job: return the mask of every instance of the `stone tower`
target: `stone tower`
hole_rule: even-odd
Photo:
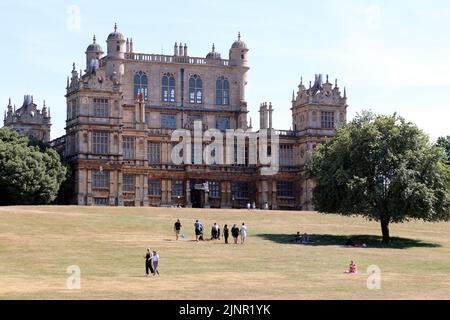
[[[37,105],[35,104],[31,95],[26,95],[24,98],[23,105],[18,109],[17,109],[11,105],[11,99],[10,99],[7,107],[7,111],[5,111],[4,126],[22,135],[37,139],[46,142],[50,141],[51,122],[50,111],[46,106],[44,100],[42,110],[38,109]]]
[[[238,38],[232,45],[229,52],[229,66],[234,68],[238,70],[237,74],[238,76],[237,82],[239,87],[239,97],[241,102],[239,120],[239,127],[246,129],[248,128],[247,120],[247,116],[248,112],[246,98],[245,90],[248,83],[248,73],[249,69],[248,62],[248,54],[249,50],[246,43],[241,40],[241,35],[239,32]]]
[[[310,82],[308,90],[304,85],[302,80],[298,88],[297,96],[293,93],[292,109],[293,129],[299,136],[303,137],[298,151],[300,160],[299,165],[303,166],[309,162],[312,152],[319,143],[323,143],[327,138],[332,137],[336,134],[336,129],[346,123],[347,98],[345,87],[342,95],[336,79],[334,87],[330,82],[327,74],[325,83],[323,83],[323,76],[317,73],[314,84]],[[303,207],[308,210],[314,210],[311,204],[312,192],[314,186],[314,182],[305,178],[303,181],[302,191]]]

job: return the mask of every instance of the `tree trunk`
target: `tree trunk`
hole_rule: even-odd
[[[385,244],[389,244],[390,240],[389,229],[389,218],[382,218],[381,221],[382,236],[383,238],[382,242]]]

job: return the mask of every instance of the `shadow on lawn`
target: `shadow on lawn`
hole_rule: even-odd
[[[354,243],[361,244],[366,244],[368,248],[379,248],[402,249],[425,247],[426,248],[434,248],[441,247],[441,245],[434,243],[430,243],[419,240],[394,237],[391,238],[391,243],[388,245],[382,243],[382,236],[366,235],[321,235],[315,234],[309,236],[316,241],[308,246],[344,246],[348,239],[352,239]],[[294,242],[295,234],[261,234],[257,236],[267,240],[282,244],[301,245]]]

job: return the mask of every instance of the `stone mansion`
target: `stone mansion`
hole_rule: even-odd
[[[170,157],[174,144],[170,135],[177,129],[193,130],[194,123],[201,121],[204,130],[214,128],[224,132],[229,129],[253,130],[246,100],[247,75],[249,71],[249,48],[240,35],[232,45],[226,60],[215,48],[204,57],[191,56],[187,44],[175,43],[172,55],[136,53],[134,49],[135,44],[118,31],[116,25],[113,32],[107,37],[106,55],[95,37],[86,50],[86,70],[78,71],[75,65],[67,82],[66,94],[67,106],[66,135],[53,141],[52,145],[68,160],[74,172],[72,193],[67,202],[80,205],[132,206],[172,206],[224,208],[243,208],[249,203],[255,203],[257,208],[313,210],[311,199],[314,183],[305,176],[305,167],[315,146],[335,134],[335,129],[346,122],[347,97],[346,92],[319,75],[307,87],[301,82],[292,98],[292,130],[275,130],[272,123],[274,109],[271,104],[263,103],[260,107],[260,129],[268,129],[279,136],[279,172],[273,175],[261,175],[261,165],[235,164],[210,165],[194,163],[174,164]]]

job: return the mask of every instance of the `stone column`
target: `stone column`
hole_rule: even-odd
[[[141,191],[141,176],[137,175],[135,177],[135,197],[134,201],[135,203],[135,207],[140,207],[141,205],[142,192]]]
[[[205,200],[204,208],[210,208],[209,197],[209,191],[205,190],[204,194]]]
[[[87,184],[86,186],[87,181],[86,174],[86,170],[77,169],[75,173],[75,180],[77,184],[77,205],[86,205],[86,196]]]
[[[122,171],[118,171],[118,178],[117,189],[118,201],[117,205],[120,206],[124,206],[123,191],[123,173]]]
[[[261,180],[261,196],[259,206],[261,209],[265,209],[265,205],[267,201],[268,203],[268,194],[270,190],[269,187],[269,183],[267,180],[263,180],[262,182]]]
[[[94,203],[92,189],[92,170],[86,170],[87,174],[87,184],[86,182],[87,194],[86,203],[88,206],[92,206]]]
[[[231,187],[231,183],[230,181],[226,181],[225,183],[226,185],[226,197],[227,207],[232,208],[233,206]]]
[[[277,184],[275,180],[272,180],[272,189],[271,187],[272,193],[272,207],[274,210],[278,209],[277,196]]]
[[[186,193],[185,191],[186,197],[186,207],[188,208],[192,208],[191,197],[191,191],[190,180],[187,180],[186,183]]]
[[[143,186],[142,191],[142,196],[143,202],[142,202],[144,207],[148,207],[149,205],[148,188],[148,176],[146,175],[142,175]]]
[[[220,204],[221,208],[230,208],[230,207],[227,200],[228,196],[227,189],[227,182],[222,181],[220,184],[220,190],[221,194],[220,195],[221,199],[221,203]]]
[[[115,187],[116,186],[115,181],[116,172],[114,171],[110,171],[109,174],[109,205],[112,206],[116,206]]]

